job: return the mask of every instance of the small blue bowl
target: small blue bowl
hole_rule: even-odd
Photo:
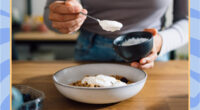
[[[132,62],[137,61],[137,62],[141,59],[145,57],[150,54],[151,51],[153,47],[153,35],[149,32],[135,32],[131,33],[125,36],[121,36],[116,38],[113,42],[113,47],[116,53],[121,57],[127,62]],[[147,38],[148,40],[138,44],[133,45],[123,46],[122,45],[123,42],[129,39],[131,39],[132,38]]]
[[[17,104],[17,106],[16,110],[42,110],[42,106],[43,102],[45,96],[44,93],[40,91],[35,89],[28,86],[20,85],[15,85],[13,89],[12,90],[12,95],[13,101],[16,101],[11,103],[15,105],[11,105],[14,107],[12,108],[15,108]],[[21,98],[21,96],[23,101],[19,101],[19,98]]]

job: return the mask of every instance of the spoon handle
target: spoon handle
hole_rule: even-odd
[[[82,12],[79,13],[82,14],[92,19],[97,21],[98,23],[100,20],[96,18],[86,14]]]

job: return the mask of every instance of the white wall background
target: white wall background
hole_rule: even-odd
[[[32,0],[32,15],[35,16],[43,16],[44,9],[45,3],[46,5],[46,0]],[[23,18],[24,14],[28,11],[25,10],[27,10],[26,6],[27,2],[27,0],[12,0],[12,5],[13,9],[18,11]]]
[[[32,15],[35,16],[43,16],[45,4],[46,4],[46,0],[32,0]]]
[[[12,0],[12,9],[13,17],[16,17],[14,18],[20,21],[23,21],[25,13],[27,12],[26,5],[26,0]]]

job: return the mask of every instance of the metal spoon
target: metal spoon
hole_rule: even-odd
[[[93,17],[82,12],[79,13],[83,15],[84,15],[98,22],[100,21],[100,19]]]
[[[101,20],[97,18],[93,17],[82,12],[79,12],[79,13],[92,19],[98,22],[102,29],[108,31],[113,32],[121,29],[123,25],[123,24],[120,23],[120,22],[108,20]],[[117,27],[116,25],[117,23]]]

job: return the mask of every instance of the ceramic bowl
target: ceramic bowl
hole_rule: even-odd
[[[153,47],[153,35],[151,33],[147,32],[135,32],[131,33],[125,36],[121,36],[116,38],[113,42],[113,47],[116,53],[120,56],[127,62],[139,61],[142,58],[146,57],[151,51]],[[129,39],[131,39],[132,38],[147,38],[148,40],[144,42],[137,44],[133,45],[123,46],[122,45],[123,42]]]
[[[63,69],[57,72],[53,75],[53,79],[56,87],[61,94],[70,99],[80,102],[94,104],[105,104],[119,102],[125,100],[134,96],[141,91],[145,83],[147,78],[147,74],[143,71],[129,66],[117,64],[100,63],[102,64],[88,64],[71,67]],[[135,82],[127,85],[128,86],[114,87],[104,87],[97,88],[81,87],[68,85],[70,84],[79,80],[80,80],[87,75],[98,75],[96,74],[113,75],[118,75],[126,77],[129,80]]]

